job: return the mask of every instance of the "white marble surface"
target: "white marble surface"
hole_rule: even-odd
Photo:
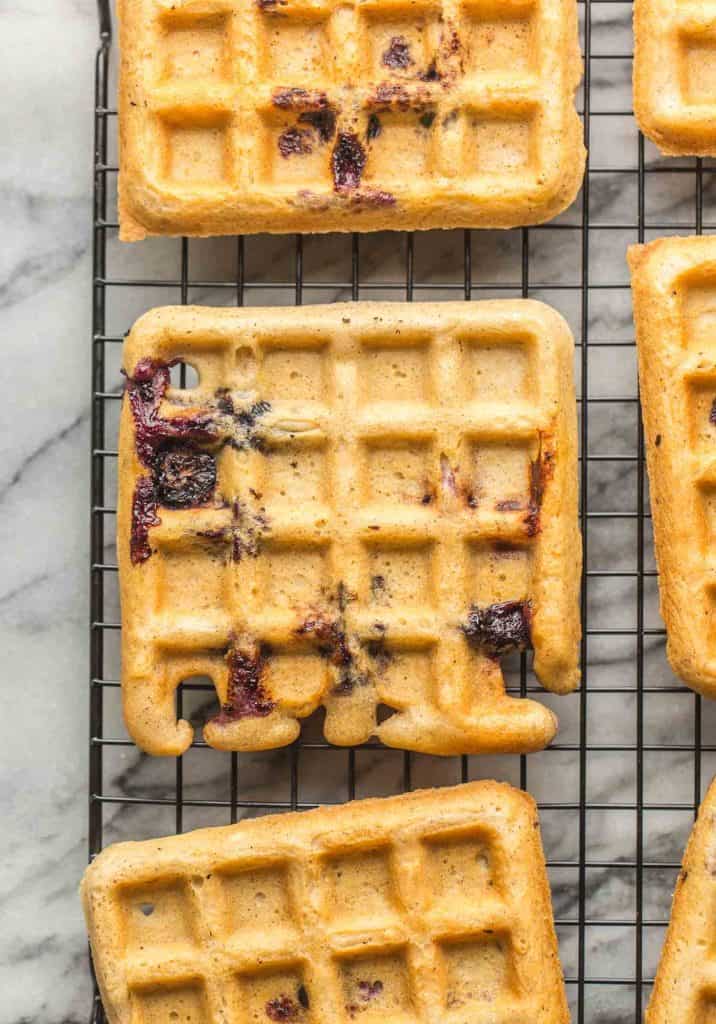
[[[91,989],[76,887],[87,852],[88,436],[90,369],[90,208],[94,53],[97,29],[93,0],[0,0],[0,66],[3,70],[2,120],[0,294],[5,380],[0,416],[0,532],[4,566],[0,595],[4,672],[4,783],[1,794],[4,843],[0,945],[0,1024],[73,1024],[89,1017]],[[635,817],[636,777],[634,752],[591,750],[587,757],[586,798],[600,807],[587,814],[586,918],[585,964],[588,979],[635,977]],[[632,339],[629,292],[624,288],[590,290],[590,396],[613,400],[590,405],[590,453],[628,455],[636,452],[636,406],[618,400],[635,394],[634,349],[597,344]],[[630,747],[637,740],[635,695],[602,691],[635,686],[635,644],[629,637],[590,638],[587,733],[590,744]],[[690,824],[695,762],[688,749],[645,754],[645,800],[683,805],[680,811],[650,811],[644,818],[645,859],[651,862],[677,862]],[[589,284],[625,285],[624,248],[637,237],[637,176],[611,173],[592,176]],[[530,232],[530,293],[559,307],[580,339],[581,293],[562,286],[581,283],[581,200],[559,220],[575,228]],[[592,163],[598,168],[636,168],[637,132],[628,114],[605,118],[599,112],[629,110],[629,61],[592,62]],[[579,800],[579,697],[545,698],[561,717],[560,748],[529,757],[527,786],[542,803]],[[175,764],[139,756],[131,747],[115,747],[105,755],[103,790],[107,795],[174,797]],[[454,297],[445,286],[462,279],[462,233],[416,237],[415,280],[431,286],[414,297]],[[694,697],[686,692],[648,695],[644,703],[644,741],[689,746],[694,736]],[[646,201],[650,237],[664,232],[661,225],[694,225],[694,175],[648,178]],[[161,240],[123,248],[111,237],[108,250],[110,276],[177,279],[179,243]],[[473,282],[510,284],[520,293],[521,234],[474,234]],[[636,568],[636,529],[632,519],[591,521],[587,564],[592,570]],[[632,627],[636,620],[636,583],[630,578],[589,579],[590,628]],[[303,300],[330,301],[346,293],[330,283],[350,276],[350,244],[345,238],[304,245],[306,280],[322,285]],[[588,491],[592,511],[636,510],[636,474],[633,462],[590,463]],[[346,753],[303,752],[300,759],[299,798],[305,802],[345,799]],[[403,237],[378,236],[361,244],[361,296],[384,296],[383,283],[404,280]],[[174,829],[173,807],[145,808],[117,803],[105,808],[105,841],[156,835]],[[241,759],[240,784],[242,797],[287,799],[288,753],[276,752]],[[185,798],[228,799],[228,757],[199,748],[185,757]],[[180,298],[175,285],[151,289],[112,289],[108,295],[108,331],[122,334],[145,308]],[[357,796],[393,792],[401,786],[403,758],[395,752],[357,753]],[[247,282],[292,280],[293,245],[264,239],[247,242]],[[592,4],[592,52],[630,52],[629,4]],[[586,985],[586,1022],[633,1021],[633,986]],[[578,816],[574,810],[545,810],[541,816],[549,860],[574,862],[578,855]],[[236,247],[230,241],[191,243],[191,277],[232,280]],[[658,868],[644,874],[643,913],[647,920],[664,920],[675,870]],[[556,918],[568,922],[578,915],[576,867],[552,867]],[[460,765],[417,756],[413,763],[413,785],[457,781]],[[645,681],[651,687],[674,686],[659,636],[646,642]],[[469,773],[519,780],[518,758],[472,759]],[[567,922],[559,928],[566,975],[577,975],[577,929]],[[247,303],[293,302],[293,289],[246,288]],[[186,808],[183,827],[227,821],[226,809]],[[653,973],[663,930],[659,926],[644,930],[644,973]],[[192,287],[189,300],[205,303],[233,302],[233,291]],[[105,735],[124,737],[114,692],[107,696]],[[654,579],[646,579],[646,625],[659,626]],[[704,704],[703,742],[716,742],[716,710]],[[705,218],[713,220],[713,174],[704,175]],[[107,388],[118,388],[116,350],[108,370]],[[117,614],[114,581],[108,580],[108,618]],[[703,784],[712,776],[714,755],[703,755]],[[617,232],[597,226],[617,223],[631,226]],[[105,674],[118,670],[110,652]],[[647,146],[648,166],[658,165]]]
[[[89,137],[96,24],[93,0],[1,0],[0,54],[2,158],[0,162],[0,298],[4,399],[0,412],[0,540],[3,568],[0,585],[0,617],[2,633],[3,777],[0,812],[3,839],[0,950],[0,1021],[54,1023],[86,1020],[90,1002],[82,924],[75,887],[86,857],[87,681],[88,418],[91,143]]]

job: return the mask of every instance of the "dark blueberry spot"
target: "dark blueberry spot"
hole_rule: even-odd
[[[278,141],[278,148],[283,158],[288,158],[295,155],[304,155],[312,152],[311,133],[309,130],[302,130],[295,127],[286,128],[279,136]]]
[[[382,634],[366,643],[366,651],[369,657],[374,661],[376,669],[382,673],[392,661],[392,655],[386,645],[386,628],[384,624],[378,623],[374,623],[374,628]]]
[[[232,415],[235,425],[239,428],[238,435],[232,439],[232,446],[240,450],[244,450],[249,447],[259,451],[263,451],[264,443],[257,430],[259,419],[272,408],[269,402],[262,400],[252,404],[248,409],[236,410],[232,403]]]
[[[153,903],[140,903],[139,908],[141,912],[144,916],[150,916],[153,914],[155,907]]]
[[[709,422],[712,424],[716,424],[716,398],[714,398],[711,408],[709,418]]]
[[[473,604],[469,612],[467,621],[461,628],[468,642],[492,656],[498,657],[513,649],[523,650],[531,645],[531,604],[527,601],[511,601],[491,605],[481,608]]]
[[[353,655],[350,649],[344,628],[339,620],[328,618],[318,614],[306,619],[296,630],[297,635],[312,637],[317,643],[319,652],[330,660],[332,664],[341,667],[346,667],[351,665],[353,661]]]
[[[370,585],[372,594],[375,597],[384,593],[386,589],[386,582],[384,576],[380,574],[372,575]]]
[[[377,979],[372,982],[367,980],[360,980],[357,985],[359,996],[363,1001],[368,1002],[380,994],[383,990],[383,984],[381,980]]]
[[[300,1004],[304,1009],[308,1009],[310,1004],[309,1003],[309,998],[307,990],[302,983],[298,988],[297,993],[297,997]]]
[[[425,82],[437,82],[441,80],[441,75],[437,68],[435,59],[433,59],[428,66],[426,70],[419,75],[420,79]]]
[[[336,117],[335,110],[329,105],[316,110],[305,111],[299,115],[298,119],[299,123],[308,124],[312,126],[316,131],[321,142],[326,143],[334,136],[336,127]]]
[[[549,451],[544,452],[540,451],[538,458],[530,463],[529,490],[529,497],[528,512],[524,519],[527,535],[531,537],[536,536],[540,530],[540,514],[544,496],[545,487],[553,472],[553,453]]]
[[[186,447],[173,447],[157,453],[155,465],[156,494],[160,504],[172,508],[192,508],[203,504],[212,496],[216,483],[216,461],[213,454],[196,450]]]
[[[381,135],[382,127],[378,114],[372,113],[368,120],[366,135],[367,140],[372,141]]]
[[[318,652],[336,668],[338,679],[333,690],[334,695],[348,695],[357,687],[365,685],[368,681],[366,674],[356,668],[354,654],[345,627],[343,616],[337,618],[329,617],[319,612],[308,617],[295,631],[297,636],[310,638],[316,645]]]
[[[419,122],[423,128],[429,129],[432,125],[435,119],[436,115],[436,111],[426,111],[419,117]]]
[[[501,512],[516,511],[521,511],[524,507],[523,503],[518,499],[505,499],[497,502],[495,506],[496,510]]]
[[[148,476],[141,476],[136,481],[132,504],[132,510],[130,540],[130,555],[132,564],[139,564],[147,560],[151,554],[151,550],[148,539],[149,529],[160,524],[161,521],[157,513],[157,501],[153,479]]]
[[[352,200],[360,205],[375,206],[380,206],[395,205],[396,199],[392,193],[379,189],[368,187],[353,194]]]
[[[244,556],[257,557],[260,551],[262,537],[270,527],[268,518],[262,511],[258,513],[252,513],[242,502],[235,500],[232,504],[232,525],[230,530],[232,542],[232,557],[235,562],[239,562]]]
[[[338,607],[341,612],[345,611],[348,604],[353,602],[357,599],[357,595],[347,587],[343,581],[339,581],[336,594]]]
[[[269,714],[275,706],[263,686],[263,676],[265,671],[267,654],[265,650],[257,653],[238,649],[232,645],[229,649],[227,657],[229,675],[226,700],[219,714],[212,720],[215,724],[222,725],[248,717],[264,717]]]
[[[233,401],[230,395],[228,388],[220,388],[215,391],[217,408],[219,411],[227,415],[232,415],[234,411]]]
[[[265,1011],[266,1015],[271,1021],[280,1022],[289,1022],[298,1020],[301,1010],[297,1003],[287,995],[283,994],[266,1002]]]
[[[396,107],[401,110],[406,110],[415,105],[421,105],[421,100],[417,97],[412,96],[404,84],[397,82],[383,82],[378,85],[375,91],[374,98],[374,102],[377,106],[385,108]]]
[[[335,191],[357,189],[360,183],[366,160],[365,150],[354,133],[339,133],[331,158]]]
[[[655,446],[658,447],[661,445],[662,438],[662,434],[657,434],[655,438]]]
[[[381,59],[383,65],[392,69],[404,69],[413,64],[413,61],[410,54],[410,47],[408,41],[402,36],[392,36],[388,49],[383,54]]]
[[[460,39],[457,31],[454,28],[451,32],[447,47],[448,54],[456,54],[460,48]]]
[[[272,96],[272,104],[279,109],[303,111],[309,110],[317,111],[329,108],[329,102],[325,92],[314,90],[308,90],[298,87],[276,90]]]

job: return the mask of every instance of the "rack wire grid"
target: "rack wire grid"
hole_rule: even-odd
[[[716,220],[713,164],[699,160],[665,160],[638,134],[631,110],[631,4],[615,0],[579,0],[585,75],[579,98],[589,159],[583,190],[572,208],[549,225],[505,232],[475,231],[217,239],[156,239],[127,247],[117,243],[115,61],[109,0],[99,0],[100,42],[96,58],[93,256],[90,737],[89,744],[89,856],[109,842],[237,821],[240,817],[483,777],[503,778],[529,790],[538,801],[568,995],[576,1023],[640,1021],[658,959],[681,854],[703,791],[716,766],[716,708],[680,685],[666,664],[653,555],[625,251],[627,244],[665,234],[701,232]],[[198,741],[177,761],[149,758],[136,751],[123,728],[119,706],[119,616],[114,546],[117,424],[121,393],[121,341],[135,318],[150,307],[167,303],[283,305],[351,298],[444,299],[461,295],[468,301],[497,296],[531,296],[548,302],[565,314],[575,334],[580,431],[580,517],[584,543],[582,689],[569,697],[541,696],[561,718],[558,739],[547,751],[527,756],[441,759],[386,750],[378,742],[347,750],[331,748],[309,722],[300,740],[285,750],[243,755],[220,753]],[[209,681],[184,682],[178,693],[178,713],[202,722],[215,699]],[[511,693],[542,693],[523,655],[507,674]],[[96,991],[90,1019],[105,1020]]]

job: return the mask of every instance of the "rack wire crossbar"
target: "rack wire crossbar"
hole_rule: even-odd
[[[449,232],[454,257],[463,269],[456,280],[422,281],[418,266],[420,238],[410,233],[385,233],[376,244],[392,259],[390,280],[365,275],[365,248],[376,248],[369,236],[345,235],[347,274],[315,280],[307,267],[308,252],[329,242],[295,236],[272,241],[289,272],[252,274],[246,239],[221,240],[223,257],[231,246],[235,270],[229,277],[190,273],[196,242],[175,239],[177,272],[164,279],[154,273],[127,274],[110,266],[118,228],[113,203],[118,163],[112,146],[117,121],[109,82],[113,43],[109,0],[98,0],[100,31],[95,80],[92,329],[89,813],[89,857],[120,832],[116,815],[148,809],[170,813],[177,833],[194,826],[196,812],[230,823],[247,814],[302,809],[315,805],[302,786],[302,768],[308,757],[322,757],[331,775],[338,758],[345,764],[345,778],[331,803],[364,795],[360,769],[363,759],[386,753],[377,742],[343,752],[305,736],[270,763],[277,785],[258,793],[243,784],[252,767],[244,755],[226,754],[224,788],[209,797],[193,781],[194,756],[208,756],[211,748],[197,739],[186,756],[176,760],[169,783],[116,788],[109,756],[130,756],[132,742],[118,734],[109,702],[118,693],[116,643],[119,627],[112,597],[117,575],[113,557],[115,501],[109,491],[116,462],[116,416],[121,390],[116,354],[129,324],[109,314],[110,300],[131,305],[133,316],[152,303],[154,289],[183,303],[204,301],[208,292],[239,305],[256,301],[300,304],[307,298],[361,297],[376,290],[407,302],[430,292],[469,300],[500,294],[540,297],[553,304],[568,303],[575,332],[580,413],[580,516],[586,562],[580,605],[584,630],[581,648],[583,686],[578,694],[554,704],[561,718],[565,705],[575,712],[545,754],[499,759],[458,758],[452,769],[454,782],[496,772],[534,793],[540,806],[567,987],[576,1024],[640,1022],[668,912],[668,899],[655,907],[651,879],[668,898],[679,863],[681,837],[673,848],[651,839],[651,821],[670,821],[684,838],[702,796],[702,770],[716,743],[703,742],[707,712],[701,700],[664,672],[664,629],[655,612],[656,570],[653,561],[642,429],[635,373],[631,393],[593,394],[594,354],[616,359],[622,350],[633,360],[633,333],[610,332],[610,318],[602,316],[603,295],[628,298],[623,245],[677,230],[702,233],[710,170],[701,160],[666,162],[654,158],[634,126],[635,158],[626,152],[622,166],[602,166],[604,125],[632,114],[617,104],[609,111],[594,102],[596,66],[602,76],[631,57],[617,31],[614,52],[609,51],[601,25],[599,46],[592,50],[595,17],[630,18],[630,4],[615,0],[579,0],[585,70],[581,102],[586,146],[599,130],[600,165],[588,166],[580,198],[560,223],[503,233],[513,246],[515,270],[508,281],[480,277],[493,232]],[[549,279],[539,242],[546,231],[561,244],[576,242],[578,272]],[[651,712],[661,698],[688,703],[689,734],[652,733]],[[631,609],[630,621],[605,623],[590,588],[614,584]],[[629,188],[635,214],[595,218],[595,193],[606,179],[619,197]],[[595,564],[604,542],[598,532],[604,525],[627,530],[628,564]],[[650,214],[650,183],[670,180],[678,193],[678,215]],[[418,755],[390,753],[399,759],[395,788],[410,790],[425,767]],[[687,789],[675,799],[653,787],[652,780],[661,764],[677,767]],[[607,792],[600,784],[605,758],[626,757],[628,779]],[[539,691],[522,655],[511,678],[509,692],[525,694]],[[631,443],[614,446],[600,414],[631,424]],[[178,712],[213,688],[190,681],[178,688]],[[600,852],[605,833],[618,821],[628,840],[625,849]],[[612,736],[622,706],[631,717],[631,736]],[[630,500],[618,502],[599,473],[611,473]],[[563,794],[555,782],[565,763],[573,774],[573,790]],[[95,990],[90,1020],[104,1022],[101,1000]],[[600,252],[594,241],[601,231],[614,236]],[[633,674],[628,682],[618,676],[626,663]]]

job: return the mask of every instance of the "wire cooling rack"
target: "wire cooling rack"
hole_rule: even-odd
[[[637,132],[630,109],[631,5],[620,0],[580,0],[585,76],[580,102],[590,157],[584,187],[574,206],[549,226],[514,231],[193,240],[152,240],[130,247],[117,243],[115,63],[109,0],[99,0],[100,45],[96,56],[92,377],[91,639],[89,805],[89,856],[117,838],[143,838],[262,813],[493,775],[527,788],[538,800],[569,999],[576,1024],[640,1021],[657,962],[681,853],[704,787],[716,766],[716,712],[679,684],[666,665],[652,548],[625,250],[627,244],[666,234],[700,232],[716,221],[714,174],[708,161],[662,160]],[[164,303],[233,304],[288,304],[352,298],[437,299],[461,296],[470,301],[491,296],[529,296],[546,300],[568,317],[575,335],[580,419],[580,514],[585,553],[581,692],[566,698],[541,697],[561,718],[557,741],[546,752],[523,757],[437,759],[385,750],[377,744],[337,752],[308,727],[292,748],[256,755],[224,754],[197,742],[176,762],[147,758],[136,751],[124,731],[119,711],[118,604],[114,547],[117,420],[121,396],[120,355],[123,336],[140,313]],[[200,722],[211,704],[213,687],[200,680],[184,683],[178,694],[179,713]],[[508,677],[512,693],[541,692],[523,656]],[[100,998],[95,994],[91,1020],[104,1021]]]

